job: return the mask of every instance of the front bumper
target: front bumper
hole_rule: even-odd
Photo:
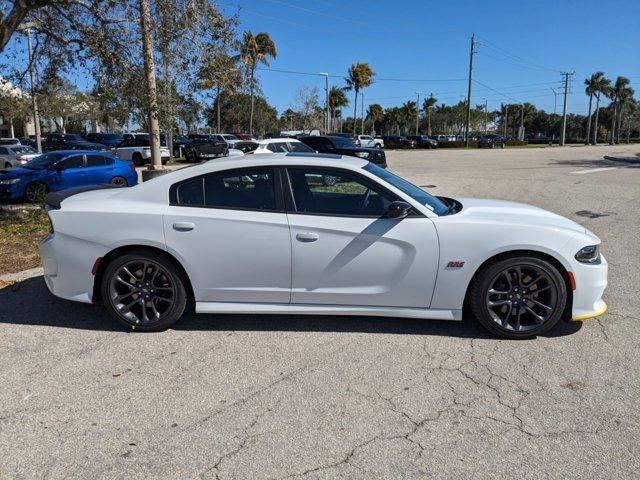
[[[602,254],[601,256],[601,263],[596,265],[592,265],[575,262],[573,266],[573,273],[575,280],[576,287],[573,293],[573,297],[572,320],[580,321],[602,315],[607,311],[607,306],[602,297],[607,285],[608,263]]]

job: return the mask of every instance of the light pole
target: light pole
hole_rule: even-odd
[[[488,118],[488,103],[487,98],[483,98],[485,107],[484,112],[484,132],[486,136],[488,130],[488,128],[487,130]]]
[[[325,77],[325,83],[326,105],[326,112],[325,116],[326,116],[325,128],[326,128],[325,132],[327,135],[330,131],[330,125],[331,121],[330,114],[329,89],[329,74],[325,72],[322,72],[319,74]]]
[[[30,81],[30,85],[32,101],[32,112],[34,124],[34,128],[36,139],[36,145],[38,152],[42,153],[42,146],[40,124],[39,114],[35,90],[35,68],[34,63],[35,63],[33,50],[31,36],[31,30],[27,27],[26,32],[28,42],[29,60]]]
[[[419,112],[420,108],[419,103],[420,93],[418,92],[416,92],[417,99],[416,102],[416,118],[415,133],[416,137],[418,135],[419,125]]]
[[[364,95],[365,94],[361,93],[361,135],[364,135]]]

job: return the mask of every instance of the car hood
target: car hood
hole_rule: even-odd
[[[42,172],[42,170],[27,169],[19,167],[15,167],[15,168],[0,170],[0,180],[17,178],[21,178],[27,176],[35,175]]]
[[[567,218],[537,207],[531,205],[500,200],[495,200],[471,198],[457,198],[463,207],[459,214],[473,220],[492,222],[520,224],[535,225],[573,231],[581,233],[589,233],[586,229],[577,223]]]

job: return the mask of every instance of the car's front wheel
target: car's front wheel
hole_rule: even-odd
[[[563,315],[567,301],[567,289],[563,276],[555,265],[546,259],[533,256],[515,256],[494,262],[486,266],[474,277],[469,292],[469,305],[473,314],[486,329],[495,334],[510,338],[523,338],[532,337],[546,332],[555,326]]]
[[[5,163],[5,168],[8,169],[12,168],[12,164],[8,162]]]
[[[109,313],[119,322],[130,330],[149,331],[157,331],[166,329],[181,317],[186,307],[187,297],[185,282],[178,268],[173,261],[158,253],[147,251],[140,251],[119,256],[107,266],[102,281],[102,299]]]
[[[32,182],[26,186],[25,191],[25,197],[28,202],[33,203],[41,203],[43,202],[48,191],[47,187],[44,183],[40,182]]]

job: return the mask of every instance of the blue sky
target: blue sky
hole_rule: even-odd
[[[415,92],[433,93],[441,103],[453,104],[465,98],[470,40],[472,32],[479,36],[473,76],[480,82],[473,85],[472,100],[474,104],[488,101],[489,109],[497,109],[502,101],[511,103],[528,101],[545,110],[554,111],[554,87],[559,93],[560,71],[575,71],[569,98],[569,112],[586,114],[588,102],[582,83],[587,76],[600,69],[610,77],[624,75],[632,79],[632,85],[640,94],[640,0],[609,0],[605,2],[588,0],[432,1],[407,0],[389,1],[341,0],[245,0],[221,3],[224,10],[230,14],[240,8],[240,30],[267,31],[277,43],[278,55],[269,67],[276,69],[306,72],[327,72],[341,77],[356,60],[370,63],[377,74],[378,81],[365,91],[365,105],[376,102],[388,107],[416,98]],[[322,94],[325,78],[268,71],[259,71],[262,87],[269,101],[281,111],[291,105],[296,89],[304,85],[317,86]],[[342,78],[331,78],[333,84],[344,85]],[[421,80],[415,81],[393,81],[384,79]],[[558,113],[562,96],[558,95]]]

